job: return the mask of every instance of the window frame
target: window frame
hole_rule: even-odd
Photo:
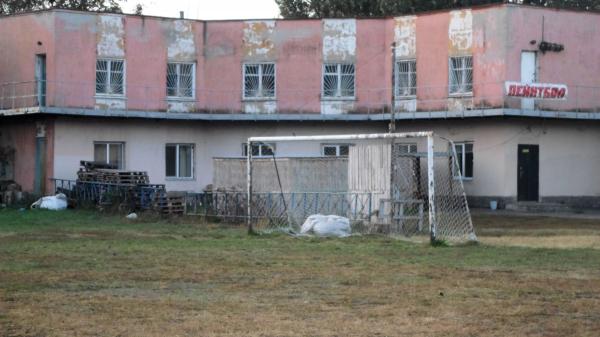
[[[456,179],[467,180],[465,181],[473,180],[474,174],[474,141],[463,141],[461,142],[455,142],[453,152],[458,158],[458,152],[456,148],[459,146],[462,147],[461,156],[459,163],[460,167],[459,166],[460,172],[456,172],[453,165],[453,177]],[[471,165],[472,169],[471,176],[465,176],[466,171],[466,167],[467,159],[466,145],[471,144]],[[460,175],[456,174],[460,173]]]
[[[396,143],[393,145],[402,146],[407,146],[407,147],[409,151],[407,152],[401,152],[399,153],[406,154],[414,154],[418,153],[418,144],[416,143]],[[410,150],[414,148],[414,152]]]
[[[127,76],[126,78],[127,71],[127,67],[126,60],[121,58],[96,58],[95,68],[96,66],[95,73],[96,78],[95,87],[95,96],[105,98],[122,98],[126,97],[127,91]],[[113,62],[117,61],[123,63],[122,76],[123,80],[122,87],[122,93],[115,93],[99,92],[97,91],[98,79],[98,61],[103,61],[107,62],[107,81],[105,85],[107,89],[110,88],[111,82],[111,77],[110,75],[112,67]]]
[[[356,67],[355,63],[323,63],[322,67],[321,88],[321,99],[324,100],[356,100]],[[341,84],[342,86],[342,76],[350,76],[347,74],[342,74],[342,66],[353,66],[353,71],[352,76],[353,80],[352,95],[348,96],[341,95],[342,91]],[[331,76],[334,75],[337,77],[337,86],[336,91],[337,95],[331,96],[325,95],[325,76]],[[336,73],[327,72],[326,70],[327,66],[333,66],[336,66]]]
[[[252,101],[271,101],[277,99],[277,66],[275,62],[250,62],[242,64],[242,96],[243,100]],[[257,75],[259,83],[259,87],[258,91],[262,94],[259,96],[246,96],[246,86],[247,66],[258,66],[258,73]],[[263,96],[263,69],[265,65],[273,65],[273,76],[274,80],[273,95],[271,96]]]
[[[122,164],[116,168],[119,170],[123,170],[126,168],[125,157],[125,142],[113,141],[94,141],[93,144],[93,154],[94,160],[95,162],[96,155],[95,151],[96,145],[105,145],[106,147],[106,160],[102,162],[107,164],[111,164],[110,159],[110,146],[113,145],[119,145],[121,150],[120,163]]]
[[[352,144],[346,143],[324,143],[322,144],[321,145],[321,156],[326,158],[333,157],[333,158],[338,157],[347,158],[349,155],[350,146],[352,146]],[[328,147],[335,147],[336,151],[336,155],[326,155],[325,152],[325,148]],[[348,149],[348,155],[342,155],[341,152],[341,148],[343,147],[347,147]]]
[[[166,88],[166,95],[168,100],[195,100],[196,96],[196,62],[188,62],[168,61],[166,69],[166,84],[165,82]],[[181,73],[180,71],[181,65],[192,65],[192,81],[191,96],[175,96],[169,95],[168,77],[169,75],[168,71],[169,65],[176,65],[176,71],[177,81],[176,79],[177,86],[175,89],[176,92],[180,92],[180,79]]]
[[[165,146],[165,180],[195,180],[195,144],[191,143],[166,143]],[[191,152],[190,150],[191,155],[190,162],[191,166],[190,170],[191,176],[187,177],[183,177],[179,175],[180,170],[180,146],[187,146],[191,147]],[[172,147],[175,146],[175,168],[176,176],[169,176],[167,173],[167,147]]]
[[[416,98],[417,96],[417,58],[407,58],[405,59],[396,59],[395,63],[394,86],[394,98],[398,100]],[[409,67],[408,72],[402,72],[402,74],[407,74],[408,77],[409,87],[407,87],[411,94],[400,94],[401,90],[399,78],[401,73],[400,70],[400,63],[408,63]],[[401,88],[404,89],[404,87]]]
[[[274,156],[277,156],[276,144],[274,143],[260,143],[256,144],[253,144],[253,146],[258,146],[258,155],[252,155],[252,158],[270,158]],[[242,143],[242,157],[247,158],[248,155],[247,150],[248,144],[246,143]],[[266,155],[262,154],[262,150],[263,146],[269,146],[272,150],[273,154],[268,154]]]
[[[466,97],[473,96],[473,79],[474,81],[473,72],[473,55],[456,55],[448,57],[448,95],[451,97]],[[453,72],[453,59],[461,59],[461,68],[457,68],[461,70],[461,83],[452,84]],[[462,88],[470,85],[470,91],[453,91],[453,88]],[[471,76],[471,81],[467,85],[466,80],[468,70],[470,70]],[[470,67],[466,67],[466,60],[470,58]]]

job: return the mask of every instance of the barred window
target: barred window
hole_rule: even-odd
[[[275,98],[275,63],[263,63],[261,64],[244,64],[244,98]]]
[[[193,98],[195,93],[195,63],[167,63],[167,97],[174,97]]]
[[[349,144],[323,144],[322,147],[322,155],[326,157],[347,157],[349,154]]]
[[[413,143],[399,143],[393,145],[396,147],[396,151],[401,154],[413,154],[417,153],[417,144]]]
[[[271,157],[275,155],[275,148],[276,150],[275,144],[269,144],[261,143],[259,144],[252,144],[252,157]],[[243,143],[242,146],[242,155],[243,157],[247,157],[247,143]]]
[[[355,66],[352,64],[325,64],[323,68],[323,84],[322,93],[323,97],[331,98],[342,97],[350,98],[354,97],[355,91]]]
[[[399,98],[402,97],[416,96],[416,60],[412,59],[410,60],[401,60],[396,62],[395,89],[395,97]]]
[[[193,152],[194,148],[193,144],[167,144],[165,151],[166,177],[170,178],[193,179]]]
[[[450,57],[449,62],[449,94],[468,94],[472,93],[473,85],[473,77],[472,56],[462,56],[460,57]]]
[[[96,63],[96,94],[117,95],[124,95],[124,60],[98,59]]]

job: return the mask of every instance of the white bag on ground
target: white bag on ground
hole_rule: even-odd
[[[301,234],[307,234],[312,233],[318,236],[346,237],[350,235],[351,231],[349,219],[344,217],[333,215],[326,215],[316,214],[308,217],[301,228]]]
[[[67,198],[65,194],[59,193],[58,195],[52,196],[43,197],[38,200],[31,205],[32,209],[38,208],[42,209],[55,210],[63,210],[67,208]]]

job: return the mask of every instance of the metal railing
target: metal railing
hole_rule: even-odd
[[[392,100],[392,88],[361,88],[358,83],[353,97],[339,98],[322,98],[320,88],[294,89],[277,88],[276,97],[260,99],[244,99],[242,90],[215,90],[203,88],[196,89],[191,97],[167,97],[165,86],[150,86],[129,84],[125,87],[123,95],[108,95],[96,94],[94,83],[59,81],[30,81],[5,83],[0,84],[0,110],[10,110],[39,107],[48,108],[69,108],[120,111],[165,112],[175,112],[217,114],[263,113],[296,114],[311,114],[341,111],[348,114],[375,114],[390,113],[394,108],[397,113],[420,111],[461,111],[505,108],[527,110],[584,112],[600,112],[600,87],[568,84],[568,96],[562,100],[537,100],[532,104],[524,104],[524,99],[506,96],[504,92],[504,82],[474,83],[472,93],[448,95],[448,85],[436,86],[417,86],[416,96],[398,97]]]

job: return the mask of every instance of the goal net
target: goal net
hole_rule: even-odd
[[[246,165],[247,201],[246,218],[249,230],[262,232],[279,230],[297,232],[308,217],[315,214],[343,216],[349,218],[352,234],[382,234],[396,236],[425,236],[433,240],[443,240],[455,242],[476,240],[460,172],[463,154],[459,152],[452,142],[429,132],[406,133],[273,137],[254,137],[249,139],[246,146],[247,158]]]

